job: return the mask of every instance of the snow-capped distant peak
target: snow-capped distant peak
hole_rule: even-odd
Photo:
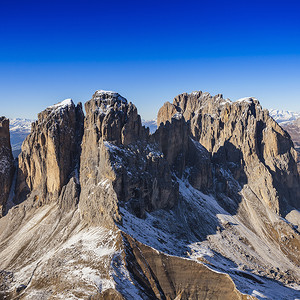
[[[33,120],[27,119],[16,118],[14,119],[10,119],[10,132],[20,131],[25,132],[30,132],[31,128],[31,123],[32,125]]]
[[[283,110],[274,109],[270,109],[269,111],[269,115],[278,123],[285,124],[289,123],[297,119],[298,118],[300,118],[300,112],[287,111]]]

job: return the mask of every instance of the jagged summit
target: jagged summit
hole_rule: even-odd
[[[86,119],[86,126],[90,121],[90,126],[96,130],[98,138],[101,137],[105,140],[110,141],[114,141],[119,144],[128,144],[139,139],[146,137],[146,130],[142,125],[140,115],[138,115],[137,108],[130,102],[128,103],[126,99],[115,92],[99,90],[95,92],[91,100],[90,100],[85,103]]]
[[[158,129],[152,134],[143,126],[136,106],[115,92],[97,91],[85,105],[85,117],[81,105],[66,101],[42,112],[23,144],[17,168],[17,179],[12,186],[9,199],[16,203],[0,221],[0,298],[37,299],[61,298],[68,299],[194,299],[221,298],[225,300],[242,299],[297,299],[300,282],[299,259],[300,255],[299,214],[299,175],[297,171],[295,150],[289,136],[268,114],[253,97],[233,103],[221,95],[212,96],[208,93],[196,92],[178,95],[172,103],[166,102],[158,113]],[[0,182],[9,187],[8,177],[5,173]]]
[[[231,162],[235,164],[237,179],[252,186],[256,194],[266,201],[270,207],[279,213],[286,214],[289,210],[289,206],[300,208],[300,184],[296,161],[296,153],[291,140],[287,133],[269,116],[268,111],[263,109],[256,98],[243,98],[237,101],[222,105],[223,98],[219,94],[213,97],[206,93],[199,92],[190,94],[182,94],[175,97],[172,104],[168,102],[158,111],[158,124],[164,124],[177,114],[181,113],[186,121],[190,121],[190,128],[192,136],[211,153],[216,159],[220,159],[225,162]],[[262,177],[269,186],[269,191],[266,195],[262,190],[260,182]]]

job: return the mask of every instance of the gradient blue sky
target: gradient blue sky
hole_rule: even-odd
[[[166,101],[171,101],[177,94],[197,90],[207,91],[213,94],[221,93],[232,100],[247,96],[256,96],[265,108],[276,108],[300,111],[300,1],[146,1],[40,1],[7,1],[0,1],[0,115],[12,117],[35,118],[39,111],[66,98],[71,98],[76,102],[89,100],[95,90],[101,89],[117,91],[129,100],[135,103],[142,117],[147,119],[154,118],[160,106]]]

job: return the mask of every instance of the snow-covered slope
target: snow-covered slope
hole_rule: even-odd
[[[270,109],[269,112],[270,115],[277,123],[282,124],[286,124],[291,122],[295,120],[300,117],[300,112],[287,111],[283,110],[274,109]]]

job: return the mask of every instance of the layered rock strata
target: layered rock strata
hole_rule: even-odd
[[[2,217],[5,212],[6,205],[9,195],[13,177],[14,168],[12,152],[10,140],[9,125],[9,120],[4,117],[0,117],[0,217]]]

